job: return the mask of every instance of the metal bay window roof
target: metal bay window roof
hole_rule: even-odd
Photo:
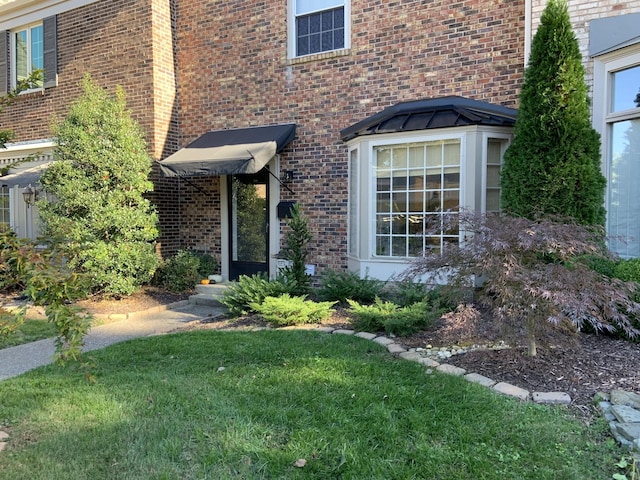
[[[341,131],[341,138],[345,142],[359,136],[422,130],[473,125],[501,126],[512,127],[515,123],[518,110],[458,96],[448,96],[439,98],[403,102],[389,107]]]

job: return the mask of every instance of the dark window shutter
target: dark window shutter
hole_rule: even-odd
[[[0,31],[0,95],[5,95],[9,92],[8,81],[8,75],[9,71],[8,67],[9,49],[8,50],[9,42],[9,31]]]
[[[57,86],[57,18],[55,15],[44,19],[43,24],[44,50],[43,49],[44,65],[44,88],[48,88]]]

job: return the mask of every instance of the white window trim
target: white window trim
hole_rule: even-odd
[[[501,156],[504,160],[504,154],[513,139],[513,135],[500,133],[483,132],[482,137],[482,162],[480,196],[480,211],[482,214],[486,213],[486,202],[487,180],[488,152],[488,143],[489,139],[494,139],[505,140],[501,150]],[[504,164],[502,161],[502,167]]]
[[[344,33],[345,37],[344,42],[344,47],[338,49],[319,52],[301,56],[296,54],[296,41],[297,37],[296,26],[296,11],[295,13],[296,0],[289,0],[287,8],[287,45],[288,57],[289,59],[314,57],[314,56],[330,54],[334,52],[342,52],[351,48],[351,0],[344,0]]]
[[[398,145],[410,143],[421,143],[434,142],[446,140],[457,140],[460,144],[460,173],[459,204],[461,208],[467,204],[465,188],[466,182],[466,134],[437,134],[425,135],[421,131],[421,135],[407,135],[405,131],[404,135],[395,138],[379,139],[373,139],[367,144],[369,162],[368,167],[368,181],[370,186],[369,199],[369,204],[373,207],[369,213],[368,250],[365,255],[360,255],[370,260],[385,262],[404,262],[410,261],[415,257],[408,257],[378,256],[375,254],[376,248],[376,229],[375,216],[376,194],[376,185],[374,156],[373,152],[376,147]],[[459,240],[463,239],[460,232]]]
[[[99,0],[11,0],[5,4],[0,5],[0,31],[9,30],[13,30],[23,25],[33,23],[48,17],[91,4]]]
[[[360,240],[359,229],[351,225],[351,220],[359,218],[360,206],[359,202],[361,189],[361,183],[360,178],[362,174],[360,152],[360,148],[356,145],[348,149],[348,185],[349,189],[348,196],[349,200],[348,202],[347,217],[349,222],[347,240],[347,256],[356,259],[360,257]],[[352,156],[355,152],[356,157],[355,162],[357,167],[354,172],[352,169]],[[353,228],[357,232],[354,239],[351,233]],[[352,198],[356,198],[356,204],[353,206]],[[353,185],[355,185],[355,192],[350,191]]]
[[[44,29],[43,22],[39,21],[17,27],[10,31],[10,70],[11,68],[10,82],[11,88],[16,88],[17,84],[16,47],[17,49],[16,40],[16,33],[27,30],[27,62],[28,64],[27,75],[30,75],[33,70],[31,64],[32,57],[31,40],[31,29],[39,26]],[[30,89],[21,93],[29,93],[43,90],[43,86],[38,88]]]
[[[621,70],[640,65],[640,43],[594,58],[593,118],[592,123],[594,128],[601,136],[601,170],[607,181],[605,196],[605,207],[607,211],[606,231],[610,232],[610,219],[608,214],[611,184],[609,180],[609,173],[611,165],[610,150],[609,146],[611,139],[612,124],[621,121],[640,118],[640,108],[636,108],[610,113],[612,99],[611,90],[612,74]]]

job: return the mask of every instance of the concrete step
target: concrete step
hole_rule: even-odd
[[[195,288],[197,294],[189,296],[189,303],[196,305],[217,306],[221,306],[220,300],[228,287],[224,284],[212,284],[206,285],[198,284]]]

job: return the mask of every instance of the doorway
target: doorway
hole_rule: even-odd
[[[250,275],[258,273],[269,274],[269,183],[268,173],[263,170],[255,174],[247,175],[234,175],[228,177],[228,199],[230,224],[229,235],[230,265],[229,280],[237,280],[240,275]]]

